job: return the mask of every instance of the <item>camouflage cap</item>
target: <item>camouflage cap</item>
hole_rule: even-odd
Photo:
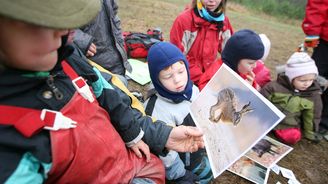
[[[12,19],[21,21],[37,25],[51,28],[68,29],[73,28],[77,28],[86,24],[90,21],[97,15],[100,8],[100,0],[0,0],[0,16],[7,17]]]

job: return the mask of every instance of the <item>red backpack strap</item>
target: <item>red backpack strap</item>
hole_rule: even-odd
[[[87,84],[85,80],[75,72],[75,70],[70,66],[66,60],[63,60],[61,64],[65,73],[69,76],[72,81],[73,85],[77,91],[80,95],[91,103],[95,100],[94,96],[90,88]]]
[[[61,129],[75,128],[77,123],[69,118],[64,116],[61,112],[48,110],[47,109],[39,110],[29,108],[19,107],[14,106],[0,105],[0,124],[5,125],[11,125],[23,135],[26,137],[30,137],[42,129],[54,130],[55,131]]]
[[[73,80],[79,77],[79,76],[75,71],[68,63],[65,59],[64,61],[61,62],[61,64],[65,73],[69,76],[71,80]]]
[[[40,117],[41,111],[28,108],[18,107],[12,106],[0,105],[0,112],[1,110],[0,117],[0,124],[8,125],[12,125],[21,133],[26,137],[30,137],[44,127],[45,123],[46,122],[42,121]]]

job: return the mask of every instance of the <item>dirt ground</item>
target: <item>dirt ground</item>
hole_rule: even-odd
[[[227,14],[235,31],[245,28],[253,29],[258,33],[265,33],[270,39],[272,45],[270,55],[265,63],[270,69],[273,80],[276,78],[275,68],[279,65],[284,64],[290,56],[302,42],[304,35],[300,26],[302,21],[288,20],[280,20],[257,12],[253,12],[241,6],[229,2]],[[173,0],[121,0],[119,3],[119,15],[122,21],[122,27],[124,31],[133,31],[146,32],[148,28],[160,27],[164,34],[165,40],[169,40],[169,31],[175,17],[182,11],[189,0],[181,0],[177,1]],[[323,140],[318,144],[314,144],[306,140],[303,140],[296,145],[292,146],[294,149],[277,164],[293,171],[296,177],[301,183],[310,184],[323,184],[328,183],[328,141]],[[226,170],[223,174],[216,178],[214,183],[236,183],[245,184],[252,183]],[[274,172],[270,172],[268,183],[277,183],[278,181],[283,184],[288,182],[281,174],[277,176]],[[129,89],[135,91],[140,91],[145,95],[147,86],[141,86],[131,81],[129,83]]]

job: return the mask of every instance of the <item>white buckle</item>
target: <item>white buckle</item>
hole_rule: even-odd
[[[72,81],[73,85],[77,91],[80,95],[91,103],[95,100],[91,91],[89,87],[85,81],[82,77],[78,77],[73,80]],[[83,82],[83,86],[81,87],[78,86],[78,82]]]
[[[40,118],[43,120],[45,119],[46,115],[46,114],[50,113],[55,115],[53,122],[45,122],[48,123],[52,123],[52,126],[44,126],[44,129],[55,131],[59,130],[60,129],[65,129],[74,128],[77,126],[77,122],[73,121],[73,120],[63,115],[61,112],[49,110],[47,109],[43,109],[41,112]]]

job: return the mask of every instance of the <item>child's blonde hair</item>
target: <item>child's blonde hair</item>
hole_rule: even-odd
[[[164,71],[166,71],[172,68],[172,65],[175,64],[174,62],[173,64],[162,69]],[[183,61],[177,61],[176,63],[179,63],[185,66],[185,65]]]

